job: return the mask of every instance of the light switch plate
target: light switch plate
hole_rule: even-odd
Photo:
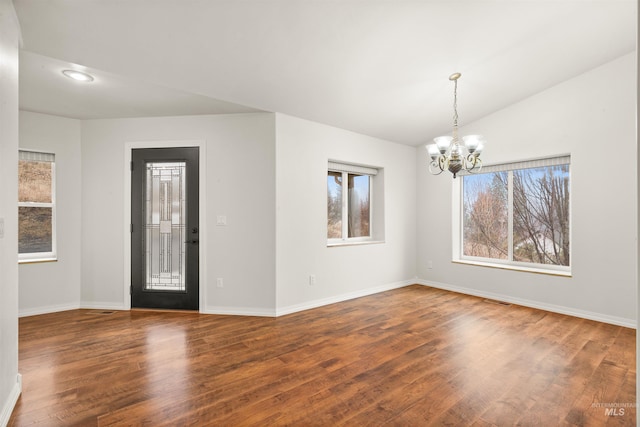
[[[4,218],[0,218],[0,239],[4,238]]]

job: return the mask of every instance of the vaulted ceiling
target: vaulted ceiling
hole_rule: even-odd
[[[266,111],[279,112],[401,143],[417,146],[450,129],[453,86],[447,76],[460,71],[458,106],[462,125],[486,115],[636,49],[637,11],[636,0],[433,0],[413,1],[363,0],[14,0],[22,31],[20,101],[22,109],[77,118],[103,118]],[[97,77],[91,84],[75,84],[60,73],[65,68],[85,69]]]

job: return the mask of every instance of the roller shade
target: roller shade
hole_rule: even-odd
[[[51,162],[55,162],[55,155],[51,153],[47,153],[32,151],[19,150],[19,160],[28,161]]]
[[[556,166],[570,164],[571,155],[564,155],[562,156],[534,159],[530,160],[506,163],[483,166],[479,173],[490,173],[532,168]],[[471,175],[479,172],[475,171],[470,173],[465,171],[459,171],[458,176]]]
[[[338,162],[332,161],[328,161],[328,170],[338,172],[343,172],[362,175],[369,175],[374,176],[378,174],[378,169],[376,168],[364,166],[349,164]]]

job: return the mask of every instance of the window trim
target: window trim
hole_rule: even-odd
[[[464,195],[463,188],[463,176],[475,174],[461,171],[459,180],[452,180],[452,216],[453,220],[452,229],[452,262],[462,264],[544,274],[567,277],[572,277],[573,251],[569,254],[569,266],[513,261],[513,192],[512,173],[509,174],[508,199],[508,223],[509,231],[508,246],[509,260],[464,255],[462,251],[464,246],[463,199]],[[513,171],[522,169],[569,164],[569,171],[571,175],[571,154],[563,154],[554,156],[484,166],[478,174],[486,173]],[[570,243],[572,240],[572,217],[571,191],[569,197],[569,213],[570,217],[569,228]]]
[[[55,153],[48,152],[40,150],[22,149],[19,149],[19,160],[42,161],[49,161],[51,164],[51,203],[35,202],[22,202],[18,201],[17,207],[40,207],[51,208],[52,212],[51,224],[52,230],[51,229],[52,250],[48,252],[21,253],[18,251],[18,264],[33,263],[50,262],[58,260],[57,253],[57,228],[56,223],[57,213],[56,190],[56,164]],[[38,155],[42,155],[42,159],[34,158]]]
[[[375,177],[380,173],[380,168],[370,166],[347,163],[329,160],[327,169],[325,175],[325,180],[328,172],[335,172],[342,173],[343,184],[347,182],[349,174],[369,177],[369,236],[348,237],[348,191],[342,191],[342,238],[327,238],[327,247],[340,246],[346,246],[367,244],[382,243],[383,241],[375,239],[374,214],[374,197],[373,190]],[[329,224],[325,219],[325,227]]]

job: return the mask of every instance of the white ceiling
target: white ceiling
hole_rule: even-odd
[[[20,54],[20,107],[24,110],[80,119],[92,119],[134,117],[239,113],[259,111],[248,107],[157,85],[141,80],[74,64],[22,50]],[[92,75],[95,80],[91,83],[80,83],[63,76],[62,71],[67,69],[77,69]]]
[[[460,71],[458,106],[461,126],[636,49],[637,6],[635,0],[445,0],[402,1],[380,0],[53,0],[13,0],[22,26],[23,48],[21,55],[21,109],[82,118],[228,113],[260,110],[279,112],[406,144],[418,145],[450,130],[452,111],[452,85],[447,76]],[[89,70],[97,79],[91,84],[75,85],[59,73],[65,66]]]

